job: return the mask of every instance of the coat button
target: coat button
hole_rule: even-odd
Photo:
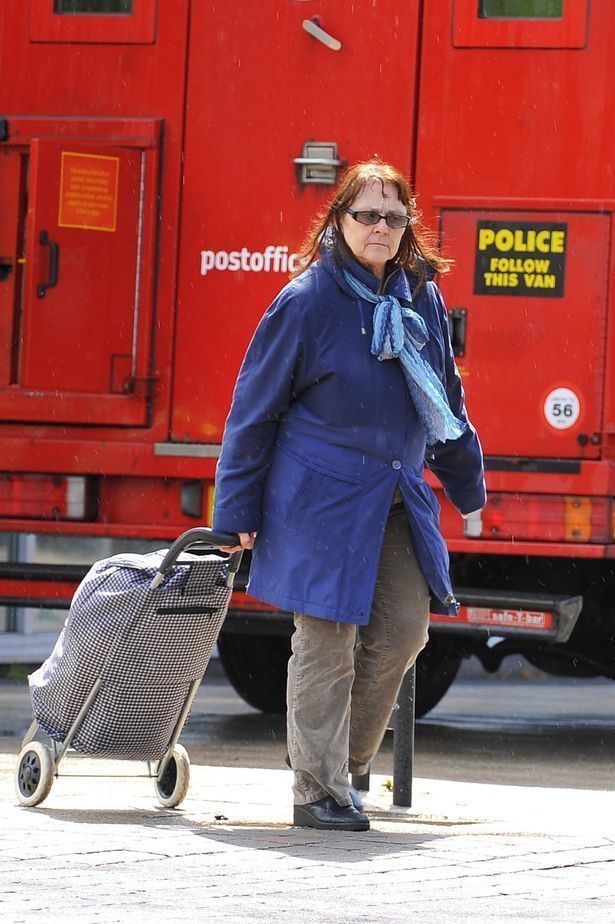
[[[398,470],[402,469],[402,464],[400,460],[393,460],[391,464],[393,469]]]

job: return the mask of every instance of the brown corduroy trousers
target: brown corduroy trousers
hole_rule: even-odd
[[[288,751],[294,774],[294,803],[299,804],[314,802],[329,794],[342,806],[350,805],[348,772],[363,774],[378,751],[405,672],[414,662],[427,641],[429,614],[428,588],[412,550],[406,513],[402,504],[393,504],[387,521],[369,625],[361,626],[294,613],[295,628],[288,671],[287,704]]]

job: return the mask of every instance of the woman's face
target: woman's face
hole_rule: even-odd
[[[346,243],[357,261],[382,280],[386,263],[396,256],[405,229],[390,229],[383,218],[375,225],[364,225],[354,219],[347,211],[341,215],[341,228]],[[395,185],[387,183],[383,184],[380,180],[374,179],[366,184],[362,191],[351,204],[351,209],[359,211],[375,211],[382,215],[393,213],[407,215],[407,209],[400,200]]]

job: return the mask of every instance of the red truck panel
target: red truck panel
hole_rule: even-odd
[[[567,458],[594,458],[600,455],[605,362],[610,217],[577,212],[461,211],[442,210],[442,232],[450,251],[461,256],[454,271],[441,281],[449,309],[465,310],[465,350],[458,360],[472,417],[488,454],[499,456],[510,455]]]
[[[582,206],[583,200],[613,197],[612,175],[605,165],[612,165],[611,127],[615,118],[615,96],[602,90],[607,85],[615,36],[615,21],[610,3],[585,3],[587,29],[584,48],[571,48],[563,29],[559,46],[550,48],[521,41],[503,48],[497,31],[505,28],[508,35],[527,36],[537,28],[534,20],[484,22],[492,38],[481,47],[456,47],[453,43],[455,10],[467,8],[477,20],[478,3],[473,0],[426,0],[423,20],[419,126],[416,182],[424,208],[437,196],[508,197],[528,198],[536,208],[543,199],[566,198],[571,209]],[[579,6],[579,0],[564,3],[566,10]]]
[[[144,528],[167,532],[207,513],[186,502],[192,480],[211,481],[237,369],[252,331],[271,298],[286,280],[292,256],[332,187],[300,184],[296,161],[307,141],[336,143],[338,160],[351,162],[378,153],[414,177],[425,217],[458,265],[441,282],[450,307],[466,310],[465,351],[459,358],[470,409],[490,456],[536,461],[536,467],[488,469],[491,491],[613,497],[615,445],[615,282],[608,270],[615,256],[609,222],[613,206],[610,126],[615,122],[615,96],[590,89],[606,85],[615,24],[606,4],[567,0],[562,20],[485,20],[475,0],[360,0],[352,4],[266,0],[258,4],[140,0],[133,16],[57,16],[51,0],[8,0],[0,6],[0,129],[8,133],[0,143],[0,449],[4,471],[75,474],[101,477],[97,521],[82,528],[115,535]],[[484,292],[477,283],[480,222],[513,227],[567,226],[563,264],[551,254],[540,291],[515,293],[490,279]],[[118,157],[124,166],[123,225],[114,231],[69,227],[59,220],[62,153]],[[59,284],[40,300],[35,292],[47,269],[48,248],[36,236],[51,227],[61,247]],[[457,550],[479,547],[461,536],[461,519],[445,506],[443,523]],[[543,460],[580,460],[576,470],[540,468]],[[491,258],[521,259],[518,248],[500,255],[485,250],[486,269]],[[64,525],[29,521],[23,528],[66,529]],[[587,553],[611,554],[608,543]]]
[[[264,0],[256,5],[206,2],[193,4],[189,56],[185,161],[185,191],[183,203],[172,431],[172,439],[219,443],[238,367],[254,327],[274,295],[288,278],[286,257],[296,249],[331,191],[331,186],[299,186],[293,158],[301,156],[305,141],[337,142],[340,158],[352,162],[378,154],[408,171],[412,167],[419,0],[381,0],[351,4],[284,2]],[[341,43],[341,51],[332,50],[304,31],[303,21],[316,16],[322,29]]]
[[[57,436],[60,421],[71,423],[62,438],[83,441],[77,455],[87,454],[89,467],[104,471],[118,441],[146,440],[153,455],[152,442],[168,440],[171,363],[181,168],[189,0],[158,4],[153,0],[139,0],[133,17],[54,15],[52,1],[10,0],[0,10],[0,116],[6,118],[7,139],[0,143],[0,197],[6,202],[6,188],[11,190],[10,226],[0,233],[0,263],[12,268],[6,282],[0,281],[0,328],[8,332],[0,348],[0,386],[13,382],[10,401],[0,399],[1,418],[39,421],[26,431],[28,441]],[[17,309],[24,235],[19,226],[19,211],[28,205],[27,160],[33,138],[55,143],[64,151],[107,148],[121,149],[126,162],[145,153],[145,174],[123,179],[134,189],[121,207],[131,210],[132,240],[121,231],[61,230],[74,241],[97,238],[103,249],[97,277],[72,278],[74,295],[87,293],[87,311],[94,322],[77,338],[78,324],[68,327],[68,317],[48,333],[64,376],[71,376],[74,393],[55,402],[48,396],[24,403],[18,391],[25,381],[5,345],[22,336]],[[23,424],[2,427],[0,451],[7,467],[22,467],[24,447],[15,444],[24,437]],[[102,333],[103,351],[92,364],[86,361],[87,352],[101,347],[100,328],[112,304],[116,322],[124,309],[122,334]],[[44,351],[44,326],[55,321],[51,311],[39,329],[35,319],[31,325],[33,358]],[[42,195],[48,195],[52,215],[61,172],[48,166]],[[129,304],[108,295],[124,278],[123,292],[128,290],[128,261],[131,280]],[[60,258],[60,285],[67,285],[70,277],[69,249]],[[108,265],[111,234],[123,239],[112,267]],[[102,393],[102,363],[108,370],[106,395]],[[20,192],[13,181],[21,165],[23,179]],[[137,251],[135,233],[141,235],[140,263]],[[128,394],[121,393],[128,377]],[[33,252],[37,241],[27,243]],[[49,305],[52,289],[43,303]],[[148,405],[147,394],[156,397]]]

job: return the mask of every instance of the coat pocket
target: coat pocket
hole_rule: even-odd
[[[285,521],[287,523],[293,519],[293,514],[296,518],[298,511],[302,511],[306,505],[305,498],[307,494],[309,499],[310,486],[314,479],[316,474],[315,470],[311,469],[306,469],[298,488],[289,508]]]
[[[361,491],[361,480],[352,473],[337,471],[325,463],[309,458],[300,459],[298,455],[277,447],[273,461],[264,490],[263,515],[278,522],[292,532],[298,530],[319,536],[324,531],[332,530],[337,534],[354,515]]]
[[[357,485],[361,483],[361,477],[355,473],[343,471],[327,462],[315,458],[309,454],[301,455],[287,447],[281,447],[278,443],[276,446],[277,450],[295,461],[302,467],[321,474],[339,481]]]
[[[292,530],[298,528],[315,537],[326,535],[343,536],[350,530],[356,514],[361,492],[360,481],[344,473],[335,473],[322,467],[315,468],[304,464],[304,476],[286,514],[286,526]]]

